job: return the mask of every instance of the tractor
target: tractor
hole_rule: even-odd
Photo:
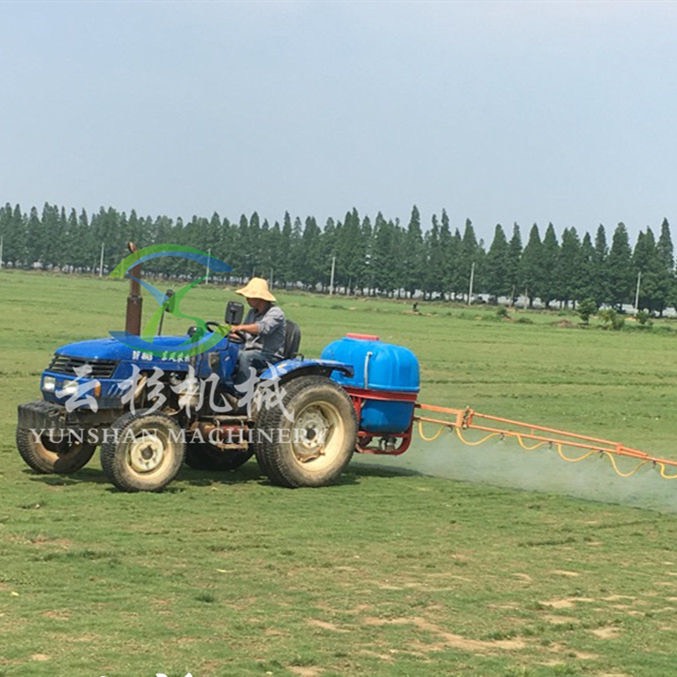
[[[382,342],[374,335],[349,334],[326,345],[319,358],[307,358],[299,353],[301,334],[295,322],[287,321],[284,359],[254,376],[235,404],[223,395],[222,385],[234,371],[242,339],[229,333],[230,326],[240,323],[244,305],[231,300],[226,307],[223,323],[205,322],[209,349],[189,355],[177,349],[206,333],[192,325],[185,336],[153,336],[148,349],[129,345],[114,336],[60,346],[40,378],[41,399],[18,406],[17,448],[25,463],[38,473],[72,474],[86,466],[99,446],[103,473],[120,491],[161,491],[179,474],[183,463],[196,470],[235,470],[253,456],[272,484],[285,487],[319,487],[335,482],[355,453],[401,454],[410,444],[420,372],[416,357],[406,348]],[[139,334],[141,307],[138,287],[134,282],[127,303],[127,331]]]

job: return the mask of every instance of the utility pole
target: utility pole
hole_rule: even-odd
[[[638,273],[636,287],[635,300],[634,305],[636,314],[639,310],[639,306],[638,308],[640,290],[641,278],[641,269]]]
[[[474,261],[471,266],[470,278],[469,283],[468,302],[468,306],[472,304],[472,297],[474,277],[475,265]]]
[[[105,250],[105,244],[106,243],[102,242],[100,255],[99,272],[99,277],[102,277],[103,271],[104,254]]]
[[[208,251],[208,257],[206,269],[205,284],[209,284],[210,263],[211,259],[211,248],[209,248]]]
[[[4,237],[0,237],[0,268],[2,268],[3,264],[3,253]]]
[[[334,255],[332,258],[332,262],[330,280],[329,296],[333,296],[334,284],[335,268],[336,258]]]
[[[141,334],[142,305],[143,300],[141,294],[139,281],[142,271],[142,265],[138,263],[129,271],[130,283],[130,288],[127,300],[125,330],[128,334],[132,334],[138,336]],[[130,253],[134,253],[139,250],[134,243],[128,242],[127,246]]]

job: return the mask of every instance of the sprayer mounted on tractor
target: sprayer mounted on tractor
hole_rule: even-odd
[[[527,451],[543,448],[555,449],[564,461],[579,462],[593,455],[605,456],[619,475],[630,476],[648,463],[658,469],[662,478],[677,479],[677,461],[659,458],[611,441],[461,409],[418,403],[420,364],[408,348],[379,341],[377,335],[349,334],[328,344],[316,360],[299,355],[300,329],[287,319],[284,359],[254,376],[235,407],[222,392],[222,385],[233,376],[242,339],[229,333],[230,326],[241,323],[244,305],[230,301],[225,309],[225,325],[212,322],[188,329],[188,336],[153,336],[143,349],[117,337],[83,341],[59,347],[41,377],[42,399],[19,405],[16,441],[21,458],[36,472],[70,474],[86,466],[98,445],[105,476],[121,491],[159,491],[175,478],[183,463],[201,470],[235,470],[254,455],[262,471],[274,485],[289,487],[320,487],[336,481],[355,453],[399,455],[409,448],[415,423],[422,440],[429,441],[450,430],[461,442],[475,446],[490,439],[514,439]],[[141,325],[140,267],[134,268],[128,297],[125,337],[139,337]],[[633,459],[637,465],[628,472],[618,465],[619,458]],[[209,347],[180,352],[186,342]],[[434,437],[426,437],[423,425],[438,427]],[[469,430],[482,438],[466,439]]]

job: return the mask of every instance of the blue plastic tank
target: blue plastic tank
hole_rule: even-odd
[[[351,395],[361,397],[365,400],[361,410],[360,429],[373,434],[403,433],[409,428],[414,412],[415,395],[420,391],[419,363],[413,352],[404,347],[383,342],[376,335],[348,334],[342,338],[329,344],[322,352],[321,358],[336,360],[353,365],[354,373],[351,378],[335,371],[331,378],[344,387]]]

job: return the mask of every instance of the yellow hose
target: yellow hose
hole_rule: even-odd
[[[629,477],[633,475],[644,465],[649,461],[640,461],[636,467],[628,473],[624,473],[618,469],[617,465],[616,460],[610,453],[605,452],[605,454],[609,459],[615,472],[621,477],[625,478]]]
[[[557,448],[558,454],[562,459],[568,462],[575,463],[583,460],[596,453],[594,450],[589,451],[576,458],[570,458],[565,455],[562,450],[562,445],[557,443]]]
[[[544,446],[547,442],[538,442],[531,446],[527,446],[522,440],[522,436],[518,434],[516,437],[520,446],[526,451],[532,451]]]
[[[667,475],[666,472],[665,464],[661,463],[657,463],[660,469],[660,476],[665,479],[677,479],[677,473],[671,475]]]
[[[454,429],[457,435],[462,442],[468,446],[478,446],[484,443],[490,439],[499,435],[501,433],[490,433],[483,438],[477,441],[471,442],[464,439],[460,430],[457,426]]]
[[[434,441],[439,438],[442,433],[444,432],[445,428],[444,426],[440,425],[436,433],[431,437],[426,437],[423,431],[423,422],[419,420],[418,423],[418,429],[419,435],[423,441],[430,442]]]

